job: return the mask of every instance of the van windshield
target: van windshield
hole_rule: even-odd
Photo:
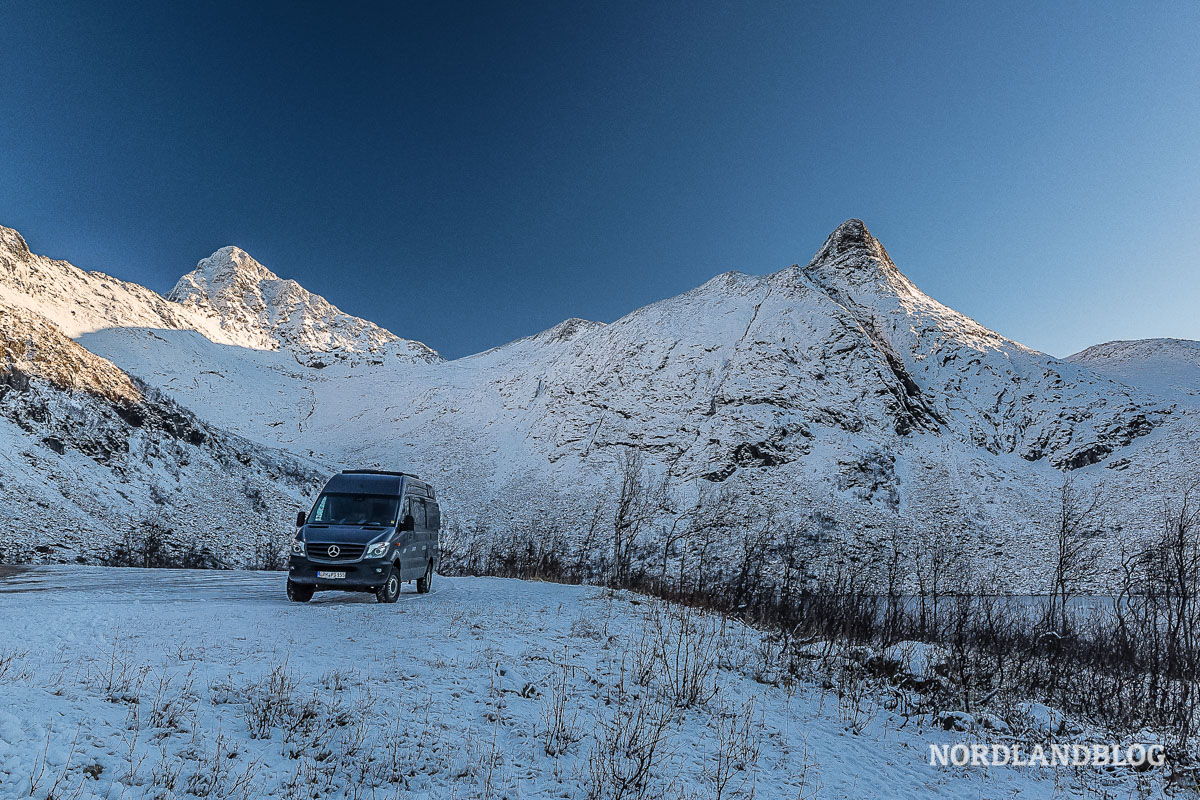
[[[399,498],[393,496],[365,494],[327,493],[319,497],[309,523],[340,525],[362,525],[395,526]]]

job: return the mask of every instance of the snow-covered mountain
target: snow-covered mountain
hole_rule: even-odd
[[[318,368],[324,360],[377,361],[390,357],[402,361],[436,362],[442,358],[420,342],[405,340],[370,322],[345,313],[292,281],[279,278],[237,247],[223,247],[199,263],[193,271],[183,276],[166,299],[143,286],[118,280],[99,272],[86,272],[66,262],[32,254],[19,232],[0,226],[0,302],[34,311],[55,322],[72,339],[115,328],[194,332],[217,344],[247,349],[284,350]]]
[[[341,358],[365,355],[398,357],[403,360],[431,362],[441,360],[437,353],[419,342],[405,340],[368,321],[345,314],[322,298],[309,292],[294,281],[280,279],[238,247],[222,247],[208,258],[201,260],[194,271],[183,276],[168,295],[168,300],[178,303],[196,316],[209,319],[236,342],[258,349],[289,349],[310,366],[323,367],[322,357]]]
[[[1067,360],[1084,366],[1142,390],[1189,405],[1200,405],[1200,342],[1188,340],[1157,338],[1144,340],[1110,342],[1093,346],[1071,356]]]
[[[728,272],[685,294],[641,308],[610,324],[571,319],[540,333],[467,358],[444,362],[429,348],[347,315],[290,281],[280,279],[237,248],[223,248],[182,278],[166,299],[147,289],[30,254],[17,233],[0,228],[0,303],[35,310],[79,343],[220,429],[330,466],[379,465],[414,470],[436,482],[458,528],[571,527],[609,493],[622,452],[641,451],[650,472],[683,499],[719,487],[786,518],[819,517],[868,551],[894,528],[959,530],[982,559],[1020,551],[1026,558],[997,562],[1016,577],[1043,547],[1047,499],[1066,471],[1122,496],[1123,521],[1133,525],[1183,473],[1199,438],[1193,408],[1084,354],[1063,361],[1025,347],[928,298],[904,276],[861,221],[851,220],[836,228],[810,261],[762,277]]]
[[[161,545],[184,553],[194,544],[220,563],[244,563],[264,538],[276,540],[289,526],[280,513],[269,514],[271,507],[289,506],[306,496],[319,478],[312,463],[263,447],[212,426],[68,338],[51,321],[27,310],[0,304],[0,491],[6,510],[0,560],[97,560],[143,525],[154,524],[166,539]]]

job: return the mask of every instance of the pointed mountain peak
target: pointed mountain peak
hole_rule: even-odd
[[[182,276],[168,295],[169,300],[181,302],[201,296],[214,301],[222,297],[244,297],[248,290],[260,295],[259,287],[266,284],[291,284],[295,282],[284,281],[239,247],[230,245],[221,248],[198,262],[194,270]]]
[[[812,263],[833,259],[837,259],[850,254],[859,254],[891,263],[890,259],[882,245],[870,232],[862,220],[852,218],[841,223],[829,236],[813,258]]]
[[[230,245],[220,248],[210,256],[198,262],[196,270],[210,280],[215,282],[239,277],[254,281],[279,280],[277,276],[258,262],[240,247]]]
[[[0,226],[0,249],[7,250],[12,253],[20,259],[26,258],[30,256],[30,252],[27,243],[19,232],[14,229]]]
[[[280,278],[239,247],[225,246],[199,262],[194,270],[182,276],[166,299],[216,318],[227,338],[240,345],[260,349],[290,348],[306,357],[317,353],[348,356],[389,350],[405,361],[438,361],[441,357],[421,343],[403,339],[369,321],[347,314],[293,280]]]
[[[883,246],[859,219],[849,219],[839,225],[829,236],[802,272],[825,290],[835,295],[851,286],[863,287],[873,285],[881,289],[908,295],[919,294],[919,290],[898,269]]]

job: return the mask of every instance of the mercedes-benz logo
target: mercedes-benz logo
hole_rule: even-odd
[[[330,545],[327,551],[328,556],[332,558],[336,558],[340,553],[340,548],[336,545]]]

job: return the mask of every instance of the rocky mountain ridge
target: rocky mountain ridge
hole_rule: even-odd
[[[1183,474],[1196,447],[1197,415],[1177,399],[1097,366],[1095,356],[1055,359],[1006,338],[926,296],[899,269],[861,221],[849,219],[831,234],[809,262],[759,277],[730,272],[608,324],[576,320],[470,357],[445,362],[425,347],[350,316],[271,272],[237,248],[223,248],[182,278],[168,297],[30,254],[16,234],[0,228],[0,301],[38,310],[83,346],[221,430],[334,467],[377,466],[413,470],[436,482],[459,534],[522,525],[581,530],[589,511],[610,498],[622,453],[639,452],[649,473],[684,504],[716,488],[789,520],[820,519],[867,552],[895,528],[961,530],[982,559],[1044,548],[1047,500],[1066,475],[1124,497],[1121,524],[1134,525]]]
[[[418,342],[405,340],[371,322],[343,313],[323,298],[309,292],[294,281],[280,279],[238,247],[226,246],[199,262],[196,269],[180,278],[166,299],[213,321],[236,340],[250,343],[258,349],[290,349],[309,366],[324,365],[320,357],[343,358],[365,355],[429,362],[441,361],[438,353]]]

